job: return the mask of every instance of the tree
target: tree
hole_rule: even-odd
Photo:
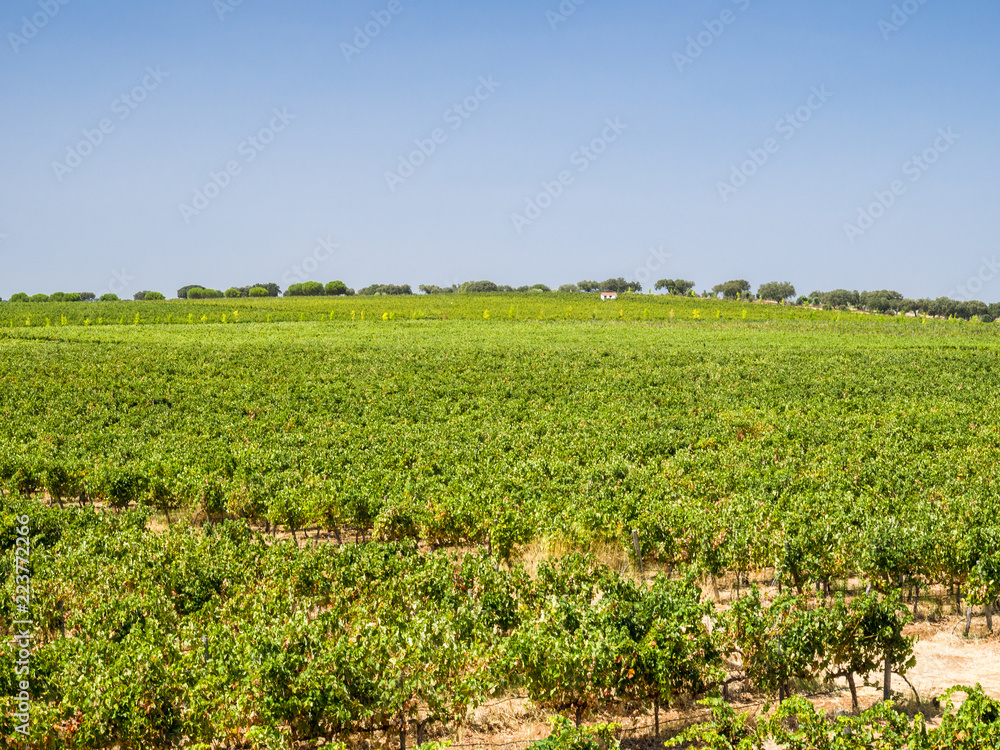
[[[320,282],[314,281],[308,281],[303,283],[302,287],[304,296],[322,296],[325,294],[324,287]]]
[[[185,299],[189,298],[189,292],[194,289],[204,289],[203,285],[188,285],[180,288],[177,292],[177,299]]]
[[[155,301],[166,300],[165,295],[157,291],[147,291],[144,297],[144,301]]]
[[[223,297],[223,293],[217,290],[196,287],[191,289],[187,293],[187,299],[193,300],[196,299],[215,299]]]
[[[819,304],[825,307],[840,308],[856,307],[860,305],[861,300],[860,295],[857,291],[851,291],[843,289],[837,289],[830,292],[824,292],[814,291],[809,296],[819,301]]]
[[[56,292],[49,296],[49,301],[54,302],[61,302],[65,301],[66,294],[63,292]]]
[[[231,287],[225,291],[225,298],[237,298],[241,297],[241,291],[237,288]]]
[[[872,312],[885,313],[891,312],[896,314],[903,306],[904,298],[902,294],[898,292],[887,290],[880,290],[876,291],[865,291],[860,294],[858,300],[858,307]]]
[[[96,298],[96,294],[92,292],[79,292],[77,293],[82,301],[94,301]]]
[[[117,294],[111,293],[110,292],[104,294],[100,297],[100,301],[104,302],[121,301]]]
[[[135,301],[144,301],[149,290],[143,290],[134,293],[133,298]]]
[[[49,301],[49,296],[45,294],[40,293],[32,296],[30,299],[31,302],[45,302]]]
[[[695,286],[695,282],[679,279],[662,279],[657,281],[654,287],[656,291],[666,290],[669,295],[685,296]]]
[[[494,282],[486,280],[480,281],[467,281],[460,286],[458,291],[461,293],[477,293],[498,292],[498,287]]]
[[[9,301],[12,302],[29,302],[30,300],[29,296],[24,292],[20,292],[13,294]]]
[[[261,286],[256,286],[251,288],[248,292],[248,296],[252,298],[262,298],[270,296],[267,289]]]
[[[588,280],[579,281],[577,285],[582,292],[596,292],[601,290],[601,286],[600,282]]]
[[[738,279],[725,282],[717,285],[711,289],[715,297],[722,293],[723,299],[732,300],[747,296],[751,289],[750,283],[743,279]]]
[[[558,291],[562,293],[575,293],[579,291],[579,287],[575,284],[564,284],[559,287]]]
[[[614,292],[621,294],[631,291],[637,293],[642,291],[642,286],[639,282],[633,281],[627,281],[621,277],[611,279],[607,279],[599,285],[601,291]]]
[[[337,280],[328,283],[325,287],[325,294],[329,296],[342,296],[347,294],[347,286],[343,281]]]
[[[266,290],[267,296],[274,297],[278,297],[281,293],[281,289],[278,284],[271,282],[266,283],[259,283],[251,285],[247,287],[240,287],[241,291],[245,291],[243,296],[249,296],[250,289],[258,288],[262,288]]]
[[[797,294],[795,288],[790,282],[768,282],[759,286],[757,294],[759,298],[776,302],[780,302],[792,298]]]
[[[77,293],[68,293],[63,296],[63,302],[78,302],[82,301],[81,296]]]
[[[411,295],[412,291],[409,284],[400,285],[386,284],[374,284],[359,290],[356,294],[364,296],[371,296],[376,294],[385,295]]]
[[[430,295],[433,294],[442,294],[455,293],[457,290],[457,286],[446,287],[442,287],[434,285],[421,285],[418,287],[420,292]]]

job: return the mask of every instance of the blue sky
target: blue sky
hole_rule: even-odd
[[[0,11],[0,89],[4,94],[0,189],[0,296],[26,292],[175,290],[193,282],[220,288],[257,282],[341,279],[356,288],[372,283],[448,284],[475,278],[517,284],[574,282],[586,278],[692,278],[700,291],[727,279],[790,280],[799,290],[895,288],[909,296],[962,295],[1000,301],[998,170],[1000,166],[1000,6],[996,2],[725,0],[675,2],[581,0],[458,4],[429,0],[298,2],[183,0],[167,3],[79,0],[7,0]]]

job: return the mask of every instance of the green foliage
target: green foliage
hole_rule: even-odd
[[[758,589],[754,586],[747,596],[735,602],[729,614],[728,629],[747,676],[755,686],[768,693],[786,692],[792,679],[815,679],[825,667],[829,625],[825,609],[810,606],[808,598],[787,593],[765,606]]]
[[[165,296],[161,292],[153,291],[149,291],[144,294],[143,301],[160,301],[165,300]]]
[[[111,293],[106,293],[100,296],[100,302],[114,302],[121,301],[117,294]]]
[[[746,298],[752,288],[748,280],[740,279],[725,282],[721,284],[715,285],[712,289],[713,294],[717,295],[721,294],[725,300],[734,300],[740,298]]]
[[[336,280],[327,283],[324,289],[326,295],[331,296],[342,296],[347,294],[348,288],[344,281]]]
[[[687,295],[695,286],[695,282],[679,279],[661,279],[656,282],[654,287],[656,291],[666,290],[668,294],[672,295],[683,296]]]
[[[325,294],[324,287],[320,282],[312,281],[294,284],[290,285],[286,291],[284,296],[293,297],[311,297],[322,296]]]
[[[225,297],[230,299],[242,297],[241,293],[239,289],[234,287],[231,287],[225,291]],[[265,297],[266,295],[266,289],[265,291]]]
[[[458,291],[461,293],[485,293],[498,291],[498,286],[494,283],[487,280],[481,281],[468,281],[460,285]]]
[[[805,750],[896,750],[903,747],[912,750],[992,750],[1000,745],[1000,702],[989,698],[978,685],[974,687],[954,687],[941,697],[945,710],[940,726],[928,728],[921,713],[911,720],[889,702],[881,702],[859,715],[839,717],[832,721],[805,699],[796,697],[782,702],[772,714],[757,727],[751,725],[747,715],[737,716],[730,707],[717,699],[702,701],[713,711],[713,719],[691,728],[667,743],[667,747],[687,746],[717,750],[758,750],[766,745]],[[956,711],[952,698],[955,693],[965,693],[965,699]]]
[[[384,284],[374,284],[358,290],[357,294],[361,296],[387,295],[391,296],[406,295],[411,295],[412,291],[410,285],[406,284],[402,285]]]
[[[539,750],[616,750],[621,746],[613,734],[618,727],[613,724],[602,724],[576,728],[566,717],[556,716],[551,719],[552,730],[547,738],[532,743],[530,747]]]
[[[24,292],[19,292],[12,295],[9,301],[12,302],[29,302],[30,300],[29,296]]]
[[[764,744],[762,739],[751,722],[748,713],[737,714],[727,703],[718,698],[709,698],[699,702],[711,710],[712,719],[689,728],[664,744],[668,748],[681,746],[719,750],[763,750]]]
[[[777,302],[781,302],[796,296],[795,286],[788,282],[768,282],[759,286],[757,293],[758,298]]]
[[[223,293],[217,290],[198,287],[188,288],[186,294],[186,299],[191,300],[197,300],[216,299],[224,297]]]

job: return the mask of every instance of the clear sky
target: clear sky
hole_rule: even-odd
[[[195,283],[220,288],[257,282],[342,279],[355,289],[372,283],[449,284],[475,278],[516,285],[613,278],[691,278],[699,291],[727,279],[788,280],[803,294],[817,288],[896,289],[911,297],[951,295],[978,275],[976,299],[1000,301],[1000,186],[1000,5],[994,0],[841,0],[833,3],[805,0],[546,0],[460,3],[437,0],[241,0],[6,0],[0,7],[0,123],[0,297],[18,292],[162,290]]]

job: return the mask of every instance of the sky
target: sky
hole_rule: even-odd
[[[344,281],[354,289],[375,283],[448,285],[477,278],[515,285],[623,277],[648,285],[660,278],[690,278],[699,291],[730,279],[792,282],[800,294],[828,289],[895,289],[909,296],[1000,300],[1000,185],[1000,5],[994,0],[845,0],[826,2],[795,0],[507,0],[503,2],[250,0],[6,0],[0,7],[0,125],[0,295],[57,291],[174,292],[189,283],[222,289],[259,282]]]

